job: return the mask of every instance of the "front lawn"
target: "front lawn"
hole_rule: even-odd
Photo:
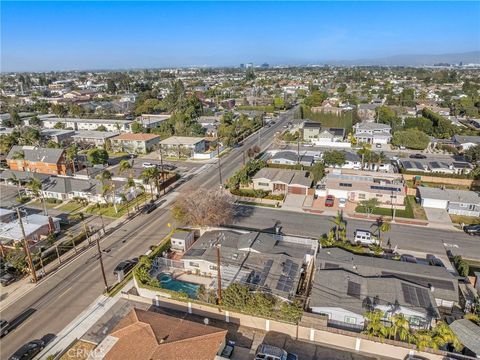
[[[111,205],[99,204],[91,205],[85,209],[85,213],[86,212],[90,214],[101,215],[108,217],[115,218],[119,218],[128,213],[127,210],[127,203],[117,204],[117,212],[115,212],[115,207]],[[130,213],[134,212],[134,207],[138,205],[138,206],[142,206],[144,203],[149,201],[151,197],[150,194],[144,194],[146,193],[140,195],[136,198],[128,202],[128,208]]]
[[[70,202],[63,204],[57,209],[68,213],[73,213],[85,207],[85,205],[79,202],[74,201],[70,201]]]
[[[453,223],[459,224],[463,224],[462,223],[467,225],[474,224],[480,224],[480,218],[478,217],[474,217],[459,215],[449,214],[451,219]]]
[[[405,210],[396,210],[395,215],[397,217],[426,220],[426,216],[424,211],[420,205],[415,202],[415,196],[407,196],[405,203]],[[371,215],[376,215],[392,217],[393,215],[393,210],[390,208],[375,208]],[[358,205],[355,210],[358,213],[367,213],[366,209],[362,206]]]

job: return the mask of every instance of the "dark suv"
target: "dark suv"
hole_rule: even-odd
[[[24,345],[17,350],[9,359],[10,360],[28,360],[32,359],[39,353],[44,349],[45,345],[44,341],[39,339],[37,340],[33,340]]]
[[[124,275],[128,273],[138,262],[138,259],[133,259],[131,260],[126,260],[119,263],[115,268],[113,272],[113,273],[115,276],[122,271],[123,271]]]
[[[463,229],[465,232],[466,233],[473,236],[474,235],[480,235],[480,224],[475,224],[477,225],[467,225],[463,227]]]
[[[413,154],[409,156],[409,158],[416,159],[425,159],[428,157],[424,155],[419,153],[415,153],[417,154]]]

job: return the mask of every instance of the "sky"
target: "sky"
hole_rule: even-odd
[[[95,1],[83,2],[29,2],[1,1],[1,71],[34,71],[137,68],[188,66],[237,66],[241,63],[301,64],[335,60],[350,60],[408,54],[434,54],[466,52],[480,50],[480,2],[361,2],[132,2]]]

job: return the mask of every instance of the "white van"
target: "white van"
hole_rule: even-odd
[[[376,238],[370,231],[366,230],[356,230],[354,233],[354,242],[355,244],[364,245],[378,244],[378,240]]]

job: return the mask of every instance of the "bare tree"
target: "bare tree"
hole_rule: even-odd
[[[188,194],[183,194],[178,197],[172,209],[173,217],[179,222],[185,225],[198,226],[202,227],[215,226],[228,223],[232,221],[234,212],[232,198],[224,192],[220,190],[210,191],[206,189],[199,189]]]

